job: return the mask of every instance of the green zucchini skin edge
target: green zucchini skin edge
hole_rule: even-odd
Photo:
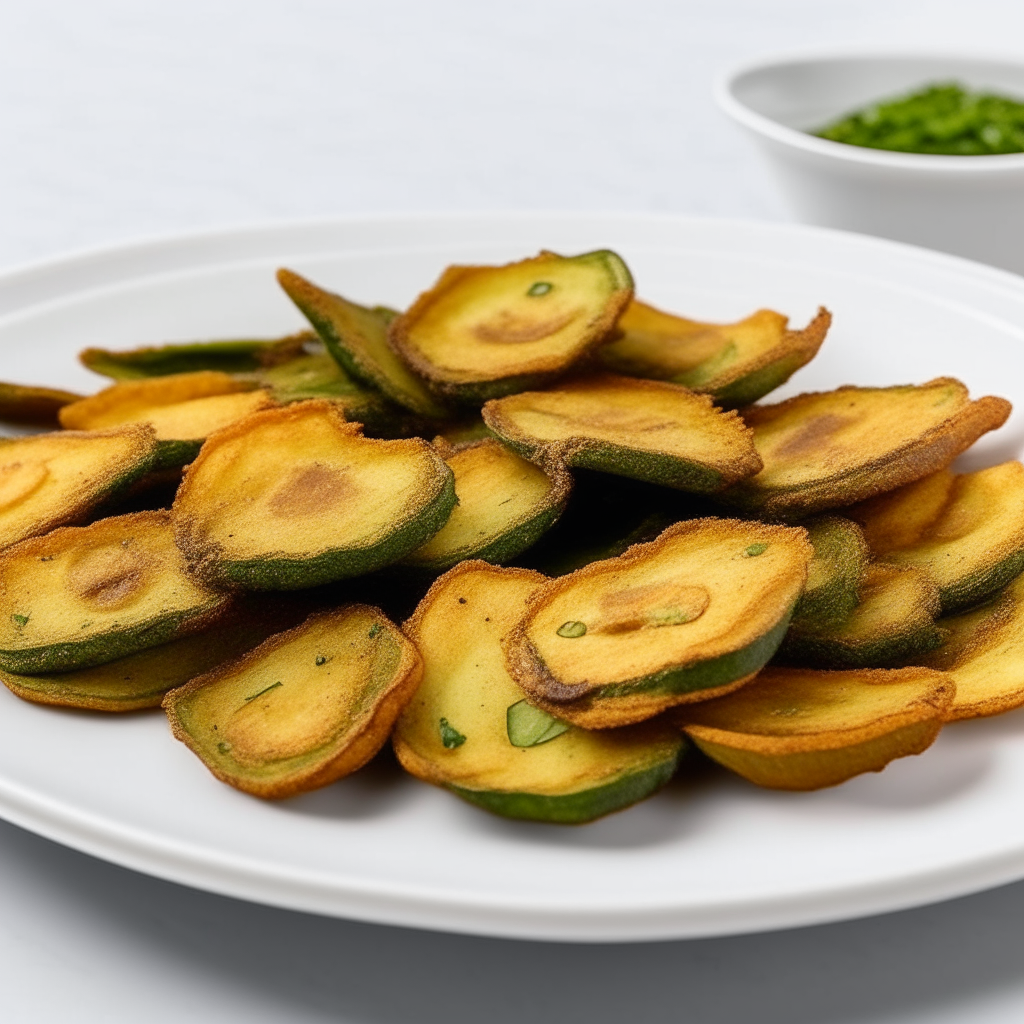
[[[559,519],[569,496],[567,492],[561,502],[542,508],[530,519],[515,526],[478,549],[464,548],[443,558],[430,561],[408,558],[401,564],[411,569],[428,571],[432,573],[443,573],[463,560],[478,559],[494,564],[501,564],[514,558],[537,542]]]
[[[261,558],[235,561],[217,559],[215,555],[200,558],[195,566],[198,573],[216,583],[247,590],[289,590],[302,589],[369,573],[399,560],[423,544],[443,527],[457,502],[453,474],[448,467],[444,486],[433,502],[424,509],[420,515],[374,545],[360,549],[332,549],[310,558]],[[185,544],[186,559],[191,561],[188,543]]]
[[[933,651],[943,643],[946,635],[942,626],[932,622],[912,630],[888,636],[856,648],[834,639],[823,633],[805,633],[795,630],[791,630],[779,652],[778,663],[825,669],[887,668],[913,664],[913,659]]]
[[[820,554],[833,562],[833,570],[827,582],[815,590],[806,590],[797,601],[791,625],[792,633],[840,627],[848,620],[860,602],[860,585],[870,559],[870,551],[860,529],[853,521],[827,515],[816,519],[806,520],[801,524],[808,529],[816,557]]]
[[[586,690],[586,684],[566,685],[553,678],[531,642],[526,642],[531,658],[545,679],[543,698],[555,705],[577,701],[587,704],[640,694],[659,695],[678,695],[719,688],[758,671],[773,657],[786,635],[793,612],[792,605],[770,629],[745,647],[689,666],[668,668],[647,676]]]
[[[722,490],[723,478],[719,472],[696,463],[663,455],[592,442],[572,445],[551,444],[543,442],[532,443],[504,436],[489,428],[493,436],[525,458],[534,461],[553,447],[567,465],[643,481],[694,493],[709,494]]]
[[[506,818],[557,824],[584,824],[637,803],[659,790],[671,779],[677,768],[684,747],[681,743],[674,757],[594,788],[560,796],[543,795],[524,792],[506,792],[486,790],[473,790],[451,784],[444,786],[469,803]]]
[[[1014,552],[996,564],[959,580],[944,588],[940,588],[940,597],[942,614],[948,614],[966,609],[983,601],[1011,582],[1024,571],[1024,548]]]
[[[716,403],[726,408],[738,408],[752,404],[782,385],[799,369],[807,363],[802,357],[792,356],[767,365],[715,390],[711,394]]]
[[[195,440],[157,440],[154,470],[176,469],[182,467],[194,460],[203,444],[202,439]]]
[[[275,342],[271,340],[237,340],[174,344],[146,350],[122,352],[96,348],[84,350],[79,360],[91,371],[116,380],[134,380],[210,369],[230,373],[237,373],[258,370],[263,365],[258,355],[271,349]]]
[[[145,649],[157,646],[210,625],[228,608],[230,602],[222,597],[212,606],[166,614],[122,630],[110,630],[78,642],[64,642],[14,650],[0,650],[0,669],[20,675],[68,671],[105,664]]]
[[[792,606],[772,628],[744,648],[683,668],[671,668],[637,680],[603,686],[588,695],[594,699],[607,699],[641,693],[658,694],[684,694],[723,686],[760,670],[774,655],[787,633],[793,612]]]

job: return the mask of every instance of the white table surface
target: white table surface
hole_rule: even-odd
[[[123,239],[247,222],[381,211],[531,209],[646,210],[771,219],[788,216],[744,139],[713,108],[708,85],[720,68],[748,57],[814,46],[897,44],[1024,54],[1024,6],[1011,0],[515,0],[505,1],[177,0],[172,4],[140,0],[0,0],[0,268]],[[178,887],[93,860],[0,822],[0,1019],[6,1022],[286,1022],[614,1024],[776,1024],[990,1023],[1024,1021],[1024,883],[923,909],[841,924],[747,937],[627,946],[576,946],[487,940],[336,921],[255,906]]]

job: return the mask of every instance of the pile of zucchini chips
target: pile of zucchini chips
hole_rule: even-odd
[[[502,816],[548,822],[584,823],[648,797],[673,776],[687,747],[759,785],[798,791],[830,786],[928,747],[944,723],[1024,705],[1024,467],[1017,461],[959,475],[949,465],[1011,411],[1003,398],[972,399],[957,379],[805,394],[775,404],[760,401],[816,355],[830,326],[826,309],[800,330],[769,309],[728,325],[692,321],[635,300],[630,270],[613,251],[566,257],[547,252],[506,266],[452,266],[404,312],[358,305],[286,269],[277,278],[313,330],[272,341],[235,340],[81,352],[82,363],[115,382],[89,398],[43,388],[0,385],[0,417],[52,429],[0,441],[0,678],[19,698],[98,712],[164,707],[173,732],[219,780],[253,795],[278,799],[328,784],[363,766],[390,739],[407,772]]]

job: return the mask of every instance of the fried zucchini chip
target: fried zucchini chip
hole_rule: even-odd
[[[445,525],[424,545],[403,559],[404,564],[442,572],[464,559],[475,558],[498,563],[511,559],[530,546],[558,519],[568,499],[572,484],[571,476],[560,462],[550,461],[542,466],[525,460],[496,440],[490,439],[457,448],[434,442],[454,474],[454,482],[458,503]]]
[[[157,455],[157,441],[151,426],[134,425],[101,432],[57,432],[0,440],[0,550],[26,538],[45,533],[55,527],[82,520],[96,507],[121,495],[154,467]]]
[[[63,527],[43,536],[23,541],[0,554],[0,669],[20,674],[68,671],[103,664],[207,627],[228,608],[230,597],[204,587],[186,574],[184,562],[176,546],[169,512],[149,511],[100,520],[85,527]]]
[[[633,282],[627,266],[614,252],[603,250],[566,258],[546,251],[533,258],[502,266],[449,266],[431,290],[420,295],[411,308],[392,323],[389,339],[403,359],[438,392],[459,401],[473,404],[541,385],[558,376],[605,339],[632,298]]]
[[[833,626],[815,626],[794,622],[781,647],[780,656],[786,661],[828,669],[886,667],[906,663],[938,647],[943,642],[944,632],[935,621],[940,612],[939,592],[928,573],[918,567],[873,563],[865,571],[860,587],[860,603],[843,623]]]
[[[178,542],[195,573],[218,584],[248,589],[298,589],[366,573],[400,559],[421,546],[445,524],[456,502],[453,472],[430,444],[420,438],[386,441],[363,437],[357,424],[348,424],[330,402],[314,400],[259,412],[212,435],[187,471],[173,507]]]
[[[953,378],[938,378],[925,384],[878,388],[842,387],[830,392],[803,394],[778,404],[746,408],[741,415],[754,432],[754,443],[765,468],[722,495],[722,500],[750,511],[774,517],[799,517],[857,502],[921,478],[949,464],[983,434],[1002,425],[1012,409],[1008,401],[990,395],[971,402],[965,386]]]
[[[60,423],[68,430],[99,430],[135,423],[148,423],[155,429],[157,440],[157,468],[171,468],[184,465],[194,458],[209,434],[252,413],[276,404],[266,391],[254,389],[254,385],[218,371],[199,372],[119,382],[93,395],[68,405],[59,411]]]
[[[375,389],[400,406],[423,416],[439,419],[447,418],[448,411],[395,353],[387,341],[389,327],[397,313],[385,307],[364,307],[323,289],[290,270],[282,269],[277,272],[278,282],[299,309],[308,319],[338,364],[357,380]]]
[[[0,382],[0,421],[22,425],[55,427],[59,426],[58,413],[61,408],[82,398],[80,394],[38,386],[27,386],[4,382]]]
[[[676,704],[708,699],[744,684],[772,657],[786,632],[794,606],[804,586],[813,552],[805,530],[736,520],[702,519],[675,524],[652,542],[634,546],[617,558],[592,564],[543,586],[530,600],[527,613],[506,639],[506,657],[510,674],[537,706],[585,728],[607,728],[645,720]]]
[[[102,665],[65,672],[29,675],[21,675],[0,670],[0,681],[19,697],[34,703],[107,712],[123,712],[159,707],[166,692],[255,647],[269,637],[301,622],[308,613],[308,607],[295,603],[275,602],[271,605],[249,601],[231,609],[210,628]]]
[[[79,354],[80,363],[94,372],[118,380],[129,380],[210,370],[226,373],[247,373],[270,367],[294,358],[302,353],[306,344],[316,337],[308,331],[277,339],[267,340],[243,339],[170,344],[117,351],[101,348],[87,348]]]
[[[800,331],[788,330],[788,317],[765,308],[734,324],[702,323],[666,313],[635,299],[619,319],[620,337],[599,349],[599,358],[611,371],[631,376],[670,381],[713,396],[717,402],[731,406],[749,405],[780,385],[816,355],[831,325],[831,314],[822,307],[809,325]]]
[[[476,561],[460,564],[436,581],[404,628],[424,658],[424,680],[396,724],[393,740],[398,760],[413,776],[448,789],[477,806],[507,817],[566,824],[585,823],[644,799],[668,781],[675,769],[682,748],[671,727],[659,723],[597,733],[574,728],[530,703],[505,669],[500,641],[524,613],[528,597],[547,581],[538,573],[520,569],[501,569]]]
[[[734,694],[685,708],[679,713],[686,733],[706,755],[755,784],[773,789],[812,790],[836,785],[866,771],[880,771],[895,758],[922,753],[936,738],[956,690],[950,675],[927,668],[914,668],[823,672],[806,669],[774,668],[765,669],[753,684]]]
[[[862,530],[854,521],[837,516],[823,516],[801,524],[807,529],[814,552],[809,568],[807,585],[796,606],[791,629],[832,629],[846,622],[860,602],[860,588],[871,554]]]
[[[1024,576],[1019,576],[997,598],[982,607],[940,620],[945,633],[944,644],[921,660],[923,664],[949,673],[956,683],[956,697],[947,712],[947,721],[996,715],[1024,705]]]
[[[848,510],[847,515],[861,523],[874,554],[892,563],[913,565],[925,569],[938,584],[943,611],[947,613],[976,604],[1007,584],[1024,570],[1024,465],[1015,460],[972,473],[956,475],[946,469]]]
[[[710,398],[673,384],[606,375],[582,379],[548,391],[525,392],[486,403],[482,416],[491,430],[528,459],[544,454],[560,458],[571,466],[593,469],[699,493],[714,493],[759,471],[761,465],[751,433],[737,414],[716,409]]]
[[[415,648],[380,610],[361,604],[313,615],[304,624],[271,638],[242,658],[214,670],[167,694],[163,702],[174,736],[186,744],[219,780],[258,797],[278,799],[325,786],[362,767],[385,744],[396,718],[417,687],[422,675],[422,662]]]

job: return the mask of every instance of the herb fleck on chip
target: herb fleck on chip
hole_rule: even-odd
[[[587,626],[584,622],[570,620],[562,624],[556,632],[558,636],[565,638],[578,638],[584,636],[587,631]]]
[[[466,736],[462,734],[450,724],[446,718],[442,717],[439,722],[439,730],[443,746],[447,749],[454,749],[462,745],[466,740]]]

